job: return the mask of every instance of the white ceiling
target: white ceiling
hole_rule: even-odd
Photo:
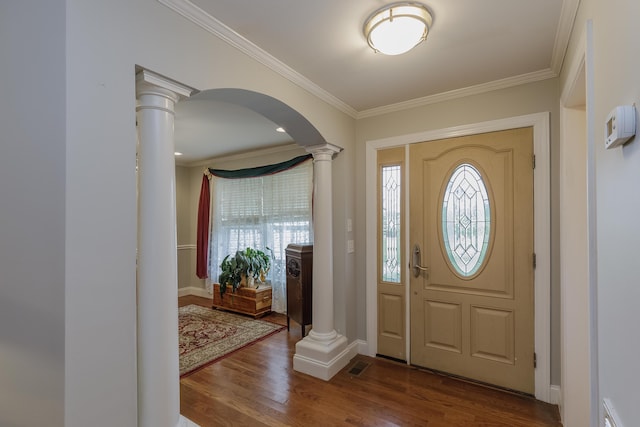
[[[230,103],[207,99],[194,99],[178,103],[176,107],[175,138],[176,151],[183,154],[175,159],[178,164],[187,164],[210,158],[249,151],[256,149],[294,143],[289,134],[276,132],[277,125],[263,116],[247,108]]]
[[[433,16],[433,25],[426,41],[410,52],[400,56],[387,56],[371,51],[361,30],[365,20],[374,10],[393,1],[371,0],[268,0],[158,0],[188,19],[226,40],[246,53],[355,118],[364,117],[473,93],[554,77],[559,74],[579,0],[424,0]],[[229,103],[195,97],[176,107],[176,148],[185,153],[182,163],[266,146],[293,142],[287,134],[275,134],[276,124],[249,110]]]

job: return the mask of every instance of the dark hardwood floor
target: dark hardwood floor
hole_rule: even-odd
[[[181,414],[203,427],[216,426],[423,426],[435,427],[482,426],[488,427],[561,426],[557,407],[530,398],[493,389],[421,370],[388,360],[358,355],[348,366],[327,382],[293,371],[292,358],[295,352],[295,344],[301,337],[301,329],[297,325],[234,353],[226,358],[181,379]],[[195,304],[211,307],[211,300],[189,296],[179,298],[179,305]],[[358,376],[348,373],[357,361],[369,364]],[[263,319],[286,325],[286,316],[272,314]]]

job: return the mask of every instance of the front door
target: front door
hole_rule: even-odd
[[[415,144],[410,147],[410,239],[412,272],[410,281],[411,339],[411,360],[412,364],[531,394],[534,394],[534,328],[533,179],[533,128],[522,128]]]

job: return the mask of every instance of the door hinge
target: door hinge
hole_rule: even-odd
[[[533,155],[532,156],[532,168],[535,169],[536,167],[536,158],[535,154]]]
[[[534,369],[535,368],[537,368],[537,355],[534,351],[533,360]]]
[[[537,258],[536,253],[533,253],[533,268],[535,269],[537,265]]]

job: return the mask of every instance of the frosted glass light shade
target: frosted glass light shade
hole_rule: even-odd
[[[389,55],[397,55],[407,52],[420,43],[425,40],[432,22],[432,16],[424,5],[417,3],[401,2],[388,5],[374,12],[366,21],[363,30],[369,45],[374,51]]]

